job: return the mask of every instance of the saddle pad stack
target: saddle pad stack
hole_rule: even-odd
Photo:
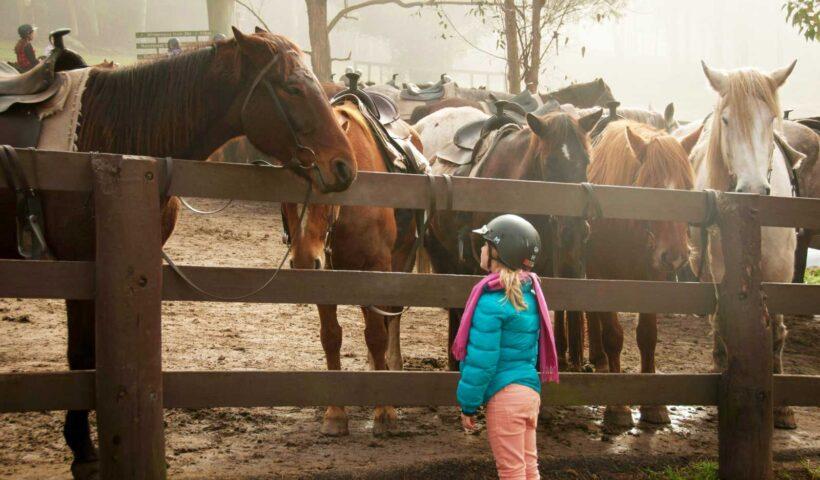
[[[57,73],[62,79],[60,90],[51,99],[37,106],[37,113],[42,122],[41,132],[37,148],[41,150],[66,151],[77,151],[76,143],[79,124],[79,119],[82,106],[82,97],[91,68],[86,68]]]

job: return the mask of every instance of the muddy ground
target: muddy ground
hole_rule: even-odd
[[[455,408],[400,408],[400,434],[389,438],[374,438],[370,432],[372,410],[364,408],[349,408],[351,436],[344,438],[326,438],[318,434],[323,408],[225,408],[206,410],[166,410],[167,456],[170,478],[196,479],[307,478],[493,478],[493,466],[484,434],[466,436],[460,429]],[[314,306],[175,302],[163,305],[163,365],[168,370],[248,369],[315,370],[325,367]],[[539,449],[543,472],[550,478],[633,478],[644,469],[717,456],[716,410],[708,407],[671,407],[673,424],[662,428],[641,425],[620,435],[608,435],[601,430],[601,407],[558,408],[539,425]],[[184,212],[167,249],[171,256],[180,263],[223,266],[273,267],[284,253],[277,205],[238,202],[217,216],[201,217]],[[64,305],[60,301],[0,299],[0,372],[50,371],[66,369]],[[0,415],[0,479],[69,479],[70,453],[62,438],[62,411]],[[657,358],[662,372],[709,372],[711,343],[707,319],[675,314],[661,318]],[[415,308],[403,320],[402,338],[405,369],[441,370],[445,365],[446,317],[444,310]],[[820,464],[820,411],[815,408],[798,408],[798,430],[775,432],[776,456],[785,472],[805,459]],[[784,358],[787,373],[820,375],[820,321],[789,319],[790,334]],[[343,369],[360,370],[368,368],[359,309],[342,306],[339,316],[344,330]],[[627,333],[623,363],[627,372],[637,372],[640,360],[633,335],[637,317],[625,314],[623,320]],[[215,205],[199,199],[197,205]]]

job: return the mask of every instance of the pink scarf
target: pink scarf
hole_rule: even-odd
[[[557,355],[552,326],[550,319],[548,307],[542,290],[538,276],[530,272],[523,272],[525,276],[532,280],[532,285],[537,299],[541,321],[541,326],[539,336],[539,343],[538,368],[542,383],[559,381]],[[467,301],[458,331],[452,347],[452,352],[455,358],[460,361],[466,357],[468,341],[474,312],[479,299],[486,285],[491,292],[504,289],[498,273],[491,273],[474,286]]]

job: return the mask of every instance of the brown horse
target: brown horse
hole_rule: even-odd
[[[592,159],[588,174],[590,182],[597,184],[689,190],[693,188],[693,171],[688,159],[688,153],[696,143],[701,131],[697,130],[679,142],[662,131],[634,121],[624,120],[609,124],[593,148]],[[678,222],[600,219],[592,221],[587,253],[587,277],[602,279],[665,280],[688,260],[690,250],[687,224]],[[623,331],[616,312],[588,312],[590,359],[597,371],[621,373],[620,357],[623,343]],[[637,331],[637,341],[641,356],[641,373],[655,373],[655,349],[657,341],[657,320],[655,314],[640,313]],[[623,406],[607,406],[603,420],[607,426],[619,428],[633,425],[630,408]],[[670,423],[665,406],[641,406],[641,420],[653,423]]]
[[[118,69],[95,69],[91,71],[82,99],[82,120],[77,139],[78,150],[193,159],[203,159],[231,138],[244,134],[262,151],[278,158],[291,159],[290,166],[313,181],[322,190],[343,190],[354,180],[356,169],[350,144],[336,121],[319,83],[304,62],[299,48],[287,38],[262,31],[247,36],[234,28],[235,39],[220,43],[215,47],[185,53],[175,57]],[[89,195],[66,192],[43,192],[47,241],[56,259],[94,261],[95,223]],[[68,363],[71,370],[95,369],[95,310],[93,301],[68,300],[66,304],[68,317]],[[77,478],[93,478],[97,472],[97,454],[91,438],[87,411],[68,411],[63,435],[73,453],[72,473]],[[0,258],[17,259],[14,197],[10,191],[0,191]],[[168,239],[174,227],[179,204],[176,198],[166,198],[161,202],[163,242]]]
[[[589,161],[588,133],[601,116],[599,112],[577,119],[567,113],[555,112],[541,116],[527,115],[528,126],[507,135],[501,139],[483,161],[475,174],[476,177],[577,183],[586,181],[586,171]],[[480,274],[476,251],[480,247],[473,237],[467,238],[469,231],[485,223],[491,216],[486,214],[454,213],[438,213],[430,225],[425,245],[435,272],[455,274]],[[585,221],[572,218],[557,218],[544,215],[526,217],[540,233],[543,249],[534,270],[541,275],[556,275],[577,278],[583,278],[583,246],[589,229]],[[462,313],[462,309],[449,309],[449,346],[453,340]],[[558,264],[554,264],[556,247],[560,252]],[[456,361],[450,358],[450,369],[457,369]],[[580,314],[573,318],[573,325],[580,323]]]
[[[378,271],[403,271],[412,252],[415,238],[413,216],[407,211],[365,206],[339,206],[309,204],[300,223],[301,205],[284,204],[283,209],[292,247],[291,268]],[[385,316],[379,313],[390,307],[362,308],[365,324],[365,340],[368,348],[371,368],[377,370],[402,370],[402,361],[399,343],[399,316]],[[386,159],[357,106],[349,101],[333,107],[338,121],[353,147],[354,158],[360,171],[387,172]],[[317,305],[321,324],[320,335],[328,370],[341,370],[340,352],[342,340],[342,328],[337,320],[337,305]],[[343,406],[328,406],[321,429],[322,434],[336,436],[349,434],[348,419]],[[397,429],[397,417],[395,409],[389,406],[380,406],[375,409],[373,435],[381,435]],[[420,151],[421,143],[416,133],[412,131],[412,141]]]
[[[599,78],[589,82],[573,84],[553,92],[541,95],[542,100],[545,104],[551,98],[557,101],[561,104],[570,104],[578,108],[605,107],[615,99],[610,88],[603,79]]]

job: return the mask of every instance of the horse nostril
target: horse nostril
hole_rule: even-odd
[[[771,187],[766,187],[765,190],[765,195],[770,195],[771,191]]]
[[[352,179],[352,173],[347,161],[341,158],[333,160],[332,165],[336,175],[341,183],[348,184]]]
[[[319,260],[318,258],[314,260],[314,269],[318,270],[322,268],[322,264],[320,258]]]

